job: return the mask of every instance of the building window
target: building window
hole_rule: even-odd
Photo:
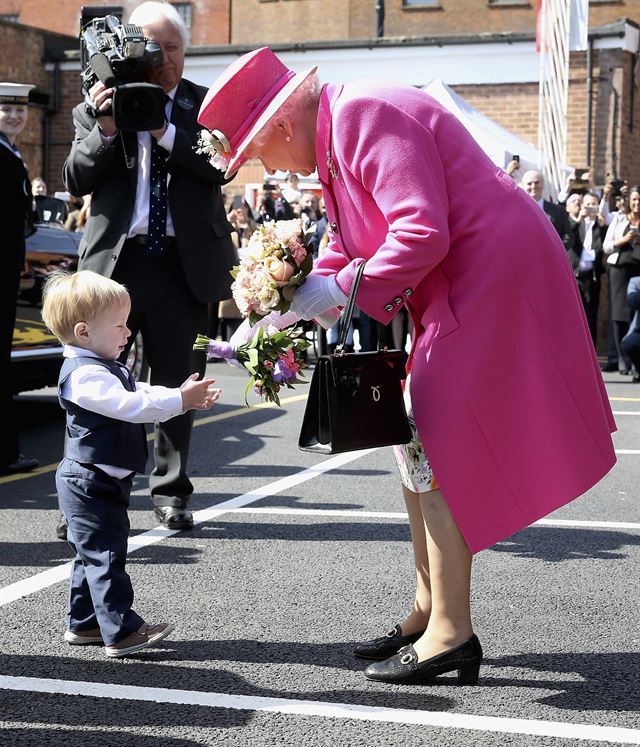
[[[402,8],[440,8],[441,6],[440,0],[402,0]]]
[[[192,30],[192,10],[191,3],[187,2],[177,2],[172,4],[180,16],[187,30],[187,38],[189,43],[191,42]]]
[[[14,23],[18,23],[19,21],[19,15],[17,14],[0,14],[0,20],[1,20]]]

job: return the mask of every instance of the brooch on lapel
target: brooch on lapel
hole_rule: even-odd
[[[338,179],[338,172],[332,158],[331,151],[327,150],[326,154],[327,158],[327,165],[329,172],[334,179]]]

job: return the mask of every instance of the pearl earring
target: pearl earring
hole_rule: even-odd
[[[286,136],[285,140],[287,141],[285,142],[289,142],[291,141],[291,137],[290,136]]]

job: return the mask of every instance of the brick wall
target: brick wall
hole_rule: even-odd
[[[244,44],[281,43],[350,38],[350,8],[353,0],[325,0],[320,4],[315,0],[234,0],[232,4],[231,35],[231,44]],[[366,36],[373,37],[373,27]]]
[[[140,5],[142,0],[0,0],[0,15],[15,14],[19,16],[19,23],[60,33],[77,36],[80,30],[80,18],[82,6],[118,6],[123,8],[125,21],[136,6]],[[192,44],[201,45],[212,45],[227,44],[229,40],[230,14],[231,0],[191,0],[192,22]]]
[[[587,158],[586,150],[587,132],[587,86],[586,53],[571,53],[568,111],[568,143],[567,162],[576,166],[592,166],[596,184],[601,186],[612,174],[631,181],[640,181],[640,93],[637,89],[634,98],[629,95],[632,78],[633,57],[619,49],[595,51],[593,58],[591,159]],[[538,84],[481,85],[464,85],[454,86],[456,92],[473,106],[504,127],[528,142],[537,144],[538,116]],[[631,110],[632,97],[634,108],[633,117]]]
[[[374,0],[232,0],[231,42],[239,44],[264,42],[279,43],[311,41],[322,39],[362,39],[375,37],[376,12]],[[445,36],[452,35],[509,32],[531,32],[535,30],[536,2],[514,3],[510,5],[490,6],[488,0],[440,0],[438,7],[406,7],[401,0],[385,0],[384,32],[386,37]],[[638,0],[618,0],[614,2],[590,7],[590,25],[595,26],[610,23],[621,17],[638,18]]]
[[[192,24],[192,43],[197,45],[244,44],[266,42],[279,43],[321,40],[372,38],[375,34],[376,13],[374,0],[191,0]],[[401,0],[385,0],[385,37],[432,36],[505,32],[532,32],[535,27],[535,2],[491,7],[488,0],[441,0],[437,8],[406,7]],[[114,5],[124,7],[125,19],[141,0],[0,0],[0,14],[18,14],[20,23],[65,34],[75,35],[79,33],[80,10],[83,5],[100,6]],[[613,2],[590,6],[590,26],[604,25],[622,17],[638,18],[638,0],[617,0]]]
[[[536,144],[537,140],[538,119],[537,115],[538,103],[538,84],[470,85],[462,85],[454,86],[455,91],[470,104],[499,124],[528,142]]]

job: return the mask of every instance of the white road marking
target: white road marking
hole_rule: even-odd
[[[90,682],[6,676],[0,675],[0,689],[18,691],[139,701],[272,713],[407,724],[488,732],[535,735],[569,739],[602,741],[620,744],[640,745],[640,731],[627,728],[585,724],[434,711],[424,711],[316,701],[239,695],[234,694],[146,687]]]
[[[636,416],[640,415],[640,411],[612,411],[613,416],[614,415],[634,415]]]
[[[615,453],[620,455],[636,455],[640,454],[640,450],[622,449],[617,449],[616,448]]]
[[[291,488],[355,460],[374,450],[362,450],[337,455],[316,465],[221,503],[193,513],[194,524],[199,524],[213,519],[229,510],[241,507]],[[70,561],[4,587],[0,591],[0,607],[18,599],[27,596],[68,578],[72,565]],[[158,527],[130,538],[128,544],[128,554],[160,541],[180,531]]]
[[[326,509],[285,508],[273,507],[248,507],[250,508],[230,509],[227,513],[279,515],[298,515],[311,517],[316,516],[343,518],[376,518],[394,520],[407,520],[407,512],[373,512],[356,510]],[[572,520],[552,519],[542,519],[535,522],[532,526],[579,527],[610,529],[625,529],[640,530],[640,523],[607,521]]]

